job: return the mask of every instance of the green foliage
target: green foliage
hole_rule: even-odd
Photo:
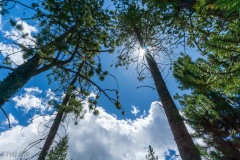
[[[10,19],[9,21],[12,26],[16,26],[16,22],[14,20]]]
[[[116,13],[116,17],[117,25],[116,24],[117,32],[116,30],[117,36],[117,45],[121,46],[121,50],[118,50],[118,60],[115,65],[116,67],[120,66],[124,66],[128,67],[132,63],[137,64],[137,69],[139,73],[144,70],[143,61],[143,56],[139,54],[141,48],[147,49],[150,53],[154,52],[154,54],[159,53],[159,57],[161,53],[161,57],[166,61],[166,64],[170,62],[165,59],[165,55],[171,57],[172,52],[170,46],[172,42],[171,41],[173,37],[169,36],[165,36],[164,32],[165,32],[169,29],[166,26],[167,21],[162,21],[162,17],[161,15],[164,11],[158,9],[158,8],[148,7],[139,0],[131,0],[129,1],[124,0],[116,1],[115,5],[117,9]],[[141,38],[136,34],[136,30],[141,36]]]
[[[219,0],[210,2],[206,0],[207,1],[199,1],[195,4],[196,12],[189,14],[188,21],[186,18],[184,24],[185,28],[188,33],[186,36],[187,40],[187,44],[191,47],[197,48],[200,53],[202,57],[198,58],[197,60],[193,61],[190,56],[184,55],[175,63],[175,76],[183,82],[182,85],[183,88],[189,88],[194,82],[195,86],[194,87],[205,89],[215,90],[220,93],[222,92],[228,95],[239,94],[239,90],[237,86],[240,84],[239,77],[240,65],[239,56],[240,50],[239,46],[240,42],[239,36],[240,38],[240,23],[239,18],[237,18],[233,15],[229,14],[226,18],[224,15],[219,15],[217,13],[225,13],[228,14],[228,10],[224,10],[224,8],[218,7]],[[188,79],[180,77],[184,74],[190,78]],[[228,1],[221,0],[221,3],[228,3]],[[210,12],[204,12],[204,9],[208,10]],[[219,11],[215,14],[215,9]]]
[[[50,150],[49,154],[47,156],[47,160],[67,160],[67,156],[68,144],[68,136],[64,136],[66,137],[63,137],[60,141],[54,148]]]
[[[17,30],[22,31],[23,30],[23,26],[21,24],[17,24],[16,27]]]
[[[239,99],[240,91],[238,86],[240,85],[240,65],[239,56],[240,50],[239,46],[240,42],[239,36],[240,32],[239,9],[239,1],[233,1],[233,3],[229,3],[229,1],[223,0],[210,1],[206,0],[198,0],[194,6],[194,13],[185,12],[184,23],[177,25],[186,29],[184,29],[188,34],[184,37],[187,39],[186,43],[191,47],[197,48],[201,55],[201,56],[194,61],[190,56],[183,54],[174,64],[174,75],[180,84],[180,89],[190,89],[192,94],[186,94],[182,96],[176,96],[184,107],[183,112],[187,121],[196,132],[192,135],[196,138],[200,138],[204,140],[206,146],[198,146],[204,158],[215,159],[237,159],[240,155],[239,145],[240,145],[239,131],[240,119],[240,108]]]
[[[148,154],[146,156],[146,160],[158,160],[158,156],[155,156],[155,152],[151,146],[149,144],[148,150]]]
[[[190,36],[189,42],[197,45],[198,49],[201,51],[202,57],[194,60],[189,56],[183,54],[174,64],[174,75],[180,83],[180,89],[191,89],[192,93],[178,98],[179,98],[181,105],[185,107],[183,110],[186,120],[196,131],[193,136],[197,138],[202,138],[206,144],[206,146],[199,146],[201,153],[206,157],[210,157],[210,159],[229,159],[239,157],[240,153],[238,147],[240,143],[239,135],[240,115],[239,97],[240,93],[239,86],[240,83],[239,78],[240,69],[239,56],[239,39],[237,35],[239,34],[238,25],[235,24],[240,22],[237,20],[232,22],[218,21],[214,18],[204,18],[200,21],[197,20],[193,23],[199,23],[197,27],[191,33],[195,33]],[[213,23],[215,27],[211,27]]]
[[[230,96],[236,94],[240,94],[240,90],[238,86],[240,85],[240,65],[239,61],[236,61],[226,54],[221,56],[209,55],[207,59],[199,58],[195,61],[191,60],[190,56],[184,56],[180,58],[175,62],[174,67],[174,74],[177,79],[181,82],[181,89],[190,89],[203,91],[210,90],[216,90],[217,92],[226,94]]]
[[[238,146],[240,145],[239,132],[240,115],[239,104],[239,100],[240,91],[238,86],[240,85],[239,76],[240,70],[239,55],[239,33],[239,20],[230,14],[226,15],[222,15],[216,14],[215,10],[221,10],[221,8],[213,8],[217,6],[207,4],[209,5],[201,4],[205,7],[207,6],[211,8],[197,12],[191,16],[189,26],[185,28],[189,31],[188,39],[188,43],[190,46],[197,47],[202,56],[193,61],[189,55],[182,55],[174,64],[174,75],[180,83],[180,89],[191,89],[192,93],[190,94],[179,97],[180,103],[185,107],[183,110],[186,120],[197,132],[193,136],[204,139],[206,146],[199,146],[200,150],[205,157],[211,157],[211,159],[229,159],[239,157],[240,153]],[[212,9],[212,13],[208,11]]]
[[[63,1],[55,1],[49,0],[44,3],[38,3],[35,8],[39,8],[41,10],[34,16],[39,17],[41,32],[35,36],[37,40],[37,43],[40,47],[40,56],[44,59],[43,66],[57,66],[52,68],[52,72],[48,75],[49,83],[58,83],[65,87],[76,73],[78,76],[78,82],[75,87],[79,89],[73,91],[78,93],[76,97],[73,97],[67,106],[59,106],[67,113],[74,112],[77,117],[82,117],[82,106],[80,101],[85,99],[89,96],[93,86],[97,87],[98,92],[104,92],[104,90],[94,82],[91,79],[93,75],[98,76],[100,80],[104,80],[108,73],[103,71],[101,62],[97,56],[105,46],[104,50],[114,50],[115,42],[112,30],[113,28],[111,23],[112,17],[109,13],[109,9],[104,9],[103,4],[103,0],[93,0],[73,1],[69,2]],[[96,106],[97,100],[88,102]],[[65,59],[67,61],[71,59],[69,62],[65,63]],[[62,67],[58,67],[59,64]]]
[[[139,1],[130,0],[132,1],[121,0],[116,2],[117,14],[117,26],[119,31],[118,38],[119,43],[123,46],[120,51],[118,57],[118,61],[116,66],[120,66],[124,65],[128,66],[131,62],[135,62],[137,65],[138,79],[143,81],[145,72],[150,70],[154,79],[160,97],[163,102],[168,117],[170,125],[172,128],[175,139],[178,144],[179,148],[186,148],[181,150],[181,154],[185,159],[189,159],[190,155],[191,155],[193,159],[200,159],[200,156],[192,141],[190,136],[185,127],[183,122],[181,118],[175,118],[180,116],[176,107],[169,94],[162,77],[159,73],[158,62],[161,64],[172,64],[172,45],[174,37],[170,36],[176,34],[172,32],[168,26],[168,20],[161,20],[165,18],[163,18],[162,13],[168,12],[168,9],[162,11],[155,7],[149,7]],[[140,49],[146,49],[146,55],[137,55]],[[187,139],[186,144],[183,144],[178,137],[184,137]],[[191,154],[187,153],[187,149],[191,148]],[[149,155],[151,159],[156,158],[150,155]],[[172,10],[170,7],[169,9],[170,13]],[[169,32],[169,34],[165,34],[165,32]],[[172,106],[169,108],[166,106]],[[174,30],[177,32],[179,30]]]
[[[196,132],[192,135],[196,138],[200,138],[204,140],[205,144],[204,146],[199,146],[206,157],[207,155],[214,157],[218,159],[229,159],[238,157],[240,154],[238,147],[240,144],[239,132],[240,122],[240,105],[237,97],[235,98],[226,96],[226,95],[208,91],[208,92],[195,93],[195,92],[190,95],[185,95],[181,97],[178,97],[181,105],[185,107],[182,111],[183,111],[185,117],[188,124],[190,124],[195,131]]]
[[[117,101],[116,100],[115,105],[117,109],[121,109],[121,105],[119,101]]]
[[[93,113],[95,116],[99,115],[99,110],[94,110]]]
[[[209,0],[197,0],[197,1],[194,7],[196,10],[198,12],[202,14],[210,15],[223,18],[229,19],[236,18],[240,16],[240,8],[239,10],[240,2],[237,0],[231,0],[231,2],[227,0],[217,0],[213,1]]]

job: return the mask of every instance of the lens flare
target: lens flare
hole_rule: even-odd
[[[145,52],[146,51],[142,48],[140,48],[140,56],[144,56]]]

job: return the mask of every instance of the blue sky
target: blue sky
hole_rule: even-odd
[[[103,68],[116,77],[118,81],[120,96],[120,101],[127,115],[122,115],[120,110],[118,110],[104,96],[100,98],[99,104],[100,115],[96,118],[88,111],[84,120],[80,121],[76,127],[73,123],[73,121],[69,116],[69,126],[66,132],[62,126],[59,132],[60,135],[69,134],[69,157],[75,159],[80,156],[87,160],[115,159],[118,160],[144,160],[147,153],[147,149],[148,145],[152,145],[156,153],[160,159],[170,159],[171,155],[175,154],[176,146],[163,110],[157,102],[159,98],[155,90],[148,88],[135,89],[141,86],[154,86],[154,83],[150,76],[142,82],[138,82],[134,64],[131,65],[127,71],[124,67],[116,68],[110,66],[116,58],[116,53],[109,55],[107,52],[100,55],[103,66]],[[8,113],[12,123],[12,127],[10,130],[6,124],[6,117],[0,112],[0,121],[1,125],[0,130],[0,151],[3,155],[0,159],[17,159],[13,157],[6,156],[11,152],[20,153],[22,148],[43,135],[37,131],[44,130],[44,124],[52,125],[49,119],[53,118],[49,114],[55,112],[51,108],[47,108],[46,100],[48,99],[47,94],[52,87],[48,85],[46,76],[47,72],[32,78],[10,101],[3,106],[4,110]],[[9,16],[1,17],[1,27],[0,50],[3,50],[10,45],[5,40],[7,32],[15,33],[8,24]],[[170,73],[165,80],[171,94],[174,95],[178,91],[176,81]],[[107,77],[105,81],[101,82],[95,76],[94,81],[98,83],[102,88],[112,88],[116,87],[116,83],[113,78]],[[34,32],[37,26],[27,23],[24,31],[29,32]],[[15,17],[19,17],[23,16],[20,7],[13,11]],[[16,55],[11,58],[16,62],[22,62],[21,55]],[[0,80],[7,76],[7,72],[1,68]],[[38,149],[34,148],[29,151],[29,155],[36,153]],[[0,54],[1,66],[3,57],[8,53]],[[176,52],[180,52],[178,49]]]

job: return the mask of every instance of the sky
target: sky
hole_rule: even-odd
[[[110,67],[116,58],[116,53],[110,56],[107,52],[100,55],[104,69],[108,71],[116,77],[118,81],[120,96],[120,101],[127,114],[123,115],[105,97],[101,97],[98,106],[100,113],[98,116],[94,116],[87,108],[87,101],[85,105],[86,113],[84,119],[80,121],[75,125],[73,120],[70,115],[66,118],[66,122],[62,125],[56,138],[57,140],[66,134],[69,136],[69,142],[68,159],[97,160],[144,160],[149,144],[153,147],[160,160],[169,159],[180,159],[178,156],[174,157],[178,152],[167,120],[156,91],[150,88],[136,88],[142,86],[155,86],[150,76],[142,82],[137,81],[137,75],[134,64],[130,66],[127,71],[125,67],[119,68]],[[21,158],[19,157],[32,156],[38,152],[43,143],[42,142],[21,155],[22,150],[29,144],[41,138],[48,129],[46,126],[50,126],[54,117],[54,109],[46,103],[47,101],[56,96],[48,84],[46,76],[48,72],[38,75],[33,78],[3,106],[11,121],[11,128],[8,128],[8,124],[6,118],[2,112],[0,114],[0,159],[6,160],[10,159],[13,160]],[[9,35],[19,35],[19,31],[11,28],[8,23],[9,17],[1,17],[0,27],[1,31],[0,44],[0,65],[3,59],[11,51],[16,51],[20,48],[13,48],[5,38]],[[179,92],[176,81],[170,73],[165,80],[170,92],[172,96],[177,92]],[[105,81],[101,82],[95,78],[94,80],[103,88],[110,88],[117,85],[113,78],[108,77]],[[36,26],[23,22],[23,31],[30,34],[38,31]],[[23,63],[22,52],[9,56],[18,65]],[[0,80],[7,76],[7,72],[1,68],[0,73]],[[18,13],[21,9],[17,7],[14,13]],[[24,41],[19,43],[32,43]]]

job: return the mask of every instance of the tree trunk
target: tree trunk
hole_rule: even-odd
[[[156,88],[166,114],[169,123],[175,140],[178,147],[178,149],[183,160],[201,160],[200,154],[193,141],[183,121],[182,117],[181,117],[177,108],[168,90],[160,72],[155,60],[153,58],[150,53],[146,53],[145,56],[146,59],[152,76],[155,83]],[[140,29],[135,26],[133,26],[133,28],[141,47],[144,48],[144,42]]]
[[[39,56],[35,55],[30,59],[29,60],[18,67],[12,72],[1,82],[0,83],[0,108],[3,106],[6,101],[10,98],[20,89],[29,81],[38,67],[40,62],[40,60]]]
[[[176,106],[168,90],[160,72],[156,63],[152,56],[148,53],[145,56],[156,86],[158,94],[160,98],[167,117],[169,123],[175,140],[178,147],[178,149],[183,160],[201,160],[199,151],[198,150],[194,144],[192,139],[186,128],[185,124],[183,123],[183,119],[182,119]]]
[[[44,145],[42,149],[38,158],[38,160],[45,160],[46,157],[51,146],[54,139],[56,135],[62,120],[63,119],[64,111],[62,111],[62,110],[58,112],[51,127],[48,135]],[[77,80],[78,76],[78,74],[77,73],[69,85],[69,87],[65,96],[62,103],[63,106],[66,106],[69,101],[70,97],[71,88]],[[79,71],[81,70],[82,66],[79,66]]]
[[[31,77],[36,75],[36,72],[41,60],[40,56],[36,55],[33,56],[33,57],[26,62],[19,66],[12,72],[1,82],[0,83],[0,109],[4,105],[6,101],[10,98],[20,89],[31,79]],[[52,51],[49,53],[48,48],[55,46],[59,48],[59,49],[68,43],[71,39],[78,25],[74,25],[68,30],[64,33],[58,37],[57,37],[51,42],[41,47],[40,50],[45,53],[51,54],[53,54]],[[37,74],[39,73],[41,72],[37,72]]]
[[[54,123],[52,125],[47,138],[42,149],[38,158],[38,160],[45,160],[46,157],[51,146],[54,139],[56,135],[62,120],[63,116],[64,113],[62,112],[58,112],[54,120]]]

